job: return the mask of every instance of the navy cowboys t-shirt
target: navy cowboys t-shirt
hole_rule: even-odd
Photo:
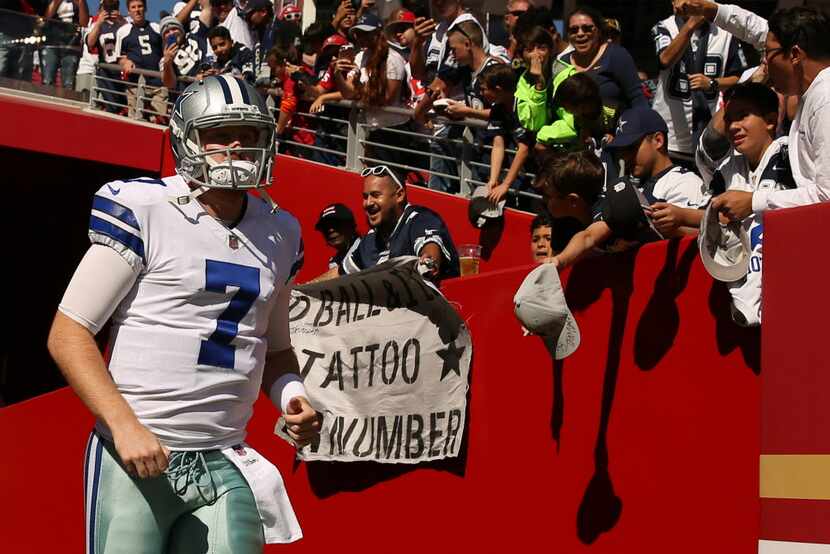
[[[116,36],[116,53],[118,57],[125,56],[135,64],[136,68],[155,71],[159,71],[160,61],[163,55],[162,40],[157,24],[146,21],[140,26],[129,23],[118,29]],[[160,78],[147,78],[147,84],[154,86],[161,86]],[[134,74],[129,79],[134,82],[138,80],[138,76]]]
[[[444,257],[438,279],[456,277],[460,275],[460,269],[458,255],[447,228],[440,216],[430,209],[421,206],[407,205],[389,239],[385,242],[375,230],[370,230],[348,253],[342,263],[341,270],[345,274],[355,273],[399,256],[416,256],[425,245],[431,243],[437,244]]]
[[[106,19],[101,23],[97,46],[99,63],[113,64],[117,63],[118,57],[116,50],[116,33],[125,23],[122,21],[113,22]]]
[[[238,78],[241,78],[254,85],[255,76],[254,65],[254,53],[245,46],[240,43],[234,43],[231,50],[228,60],[224,62],[217,60],[213,61],[213,67],[220,70],[223,73],[229,73]]]
[[[183,44],[179,47],[173,60],[176,76],[196,76],[200,67],[206,60],[209,50],[207,36],[209,29],[200,21],[196,20],[195,22],[191,22],[191,27],[197,27],[194,23],[198,23],[198,29],[194,32],[187,33]],[[186,87],[188,83],[179,82],[177,86],[180,88]]]
[[[536,140],[535,133],[528,130],[520,124],[515,110],[507,108],[500,104],[493,104],[491,108],[490,115],[485,133],[485,137],[491,140],[496,136],[503,136],[509,144],[511,138],[517,144],[522,143],[531,147],[535,145]]]

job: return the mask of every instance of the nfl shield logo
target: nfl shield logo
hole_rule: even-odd
[[[239,241],[236,235],[230,234],[228,238],[228,243],[230,248],[235,250],[239,248]]]

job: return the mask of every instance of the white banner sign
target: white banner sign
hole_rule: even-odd
[[[372,461],[391,463],[412,463],[458,456],[465,423],[466,397],[472,348],[469,331],[460,317],[443,296],[425,282],[415,269],[417,258],[407,257],[394,259],[363,272],[329,281],[301,286],[294,290],[290,310],[290,330],[302,377],[311,403],[324,419],[319,441],[298,451],[303,460]],[[277,425],[277,434],[287,440],[281,419]]]

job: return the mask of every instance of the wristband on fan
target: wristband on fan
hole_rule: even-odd
[[[287,411],[288,405],[291,399],[299,396],[308,397],[301,379],[296,373],[286,373],[278,378],[271,387],[269,393],[269,397],[274,405],[280,408],[284,415]]]

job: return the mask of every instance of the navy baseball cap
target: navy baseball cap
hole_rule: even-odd
[[[659,113],[650,108],[640,107],[629,109],[623,112],[619,120],[614,139],[608,146],[610,148],[624,148],[634,144],[646,135],[658,132],[662,132],[668,135],[668,128],[666,122]]]
[[[381,30],[383,27],[383,22],[375,13],[368,11],[361,16],[353,26],[348,30],[351,35],[354,31],[371,32]]]
[[[325,207],[321,212],[315,227],[318,231],[322,229],[326,221],[348,222],[357,225],[352,211],[347,207],[339,202]]]

